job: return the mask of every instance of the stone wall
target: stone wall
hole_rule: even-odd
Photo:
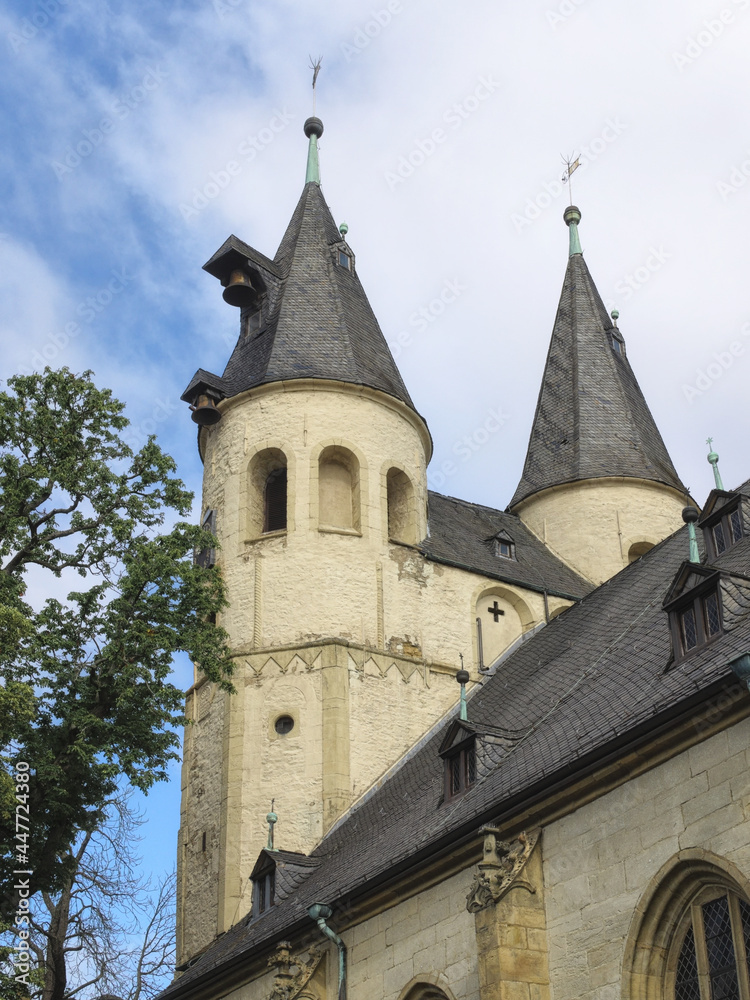
[[[678,853],[699,849],[730,861],[746,877],[750,876],[750,721],[743,721],[594,801],[546,828],[544,834],[545,884],[553,1000],[620,1000],[623,964],[632,918],[642,897],[661,868]]]
[[[631,549],[642,555],[647,546],[658,543],[682,526],[681,512],[688,499],[672,488],[654,482],[620,478],[616,479],[596,479],[568,484],[543,491],[516,505],[514,511],[535,534],[544,541],[559,558],[597,585],[612,577],[631,561]]]
[[[218,557],[228,586],[230,606],[221,617],[235,653],[237,695],[217,696],[209,684],[194,696],[201,720],[186,736],[180,845],[180,962],[185,960],[249,912],[251,897],[248,876],[267,836],[265,817],[273,798],[279,818],[275,844],[283,849],[310,852],[331,824],[459,700],[455,676],[462,652],[475,682],[479,679],[476,616],[482,616],[486,663],[545,618],[543,595],[429,561],[411,546],[388,541],[388,482],[408,477],[409,522],[420,539],[426,534],[426,466],[431,443],[420,417],[398,402],[373,391],[344,384],[299,382],[264,387],[222,404],[222,422],[202,432],[204,459],[204,507],[217,510]],[[347,454],[356,468],[356,528],[333,530],[320,522],[319,460]],[[259,536],[258,469],[278,468],[281,454],[286,459],[288,483],[288,529]],[[291,715],[295,728],[282,736],[274,730],[277,718]],[[552,615],[571,602],[550,596]],[[495,602],[506,614],[497,617],[487,610]],[[209,886],[209,871],[219,883]]]

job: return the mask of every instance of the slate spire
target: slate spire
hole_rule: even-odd
[[[583,480],[610,477],[640,478],[666,484],[686,492],[677,474],[627,358],[624,340],[605,308],[582,255],[577,229],[581,211],[569,205],[563,216],[570,229],[569,258],[522,475],[509,508],[533,494],[550,487]]]
[[[204,267],[226,285],[238,267],[244,269],[258,294],[257,305],[242,311],[240,337],[221,377],[199,370],[182,398],[188,401],[207,388],[221,399],[264,384],[303,378],[330,379],[371,387],[414,407],[357,274],[354,255],[345,238],[346,227],[337,228],[320,186],[317,141],[324,131],[319,118],[309,118],[303,127],[309,139],[306,180],[299,200],[273,261],[232,235]]]

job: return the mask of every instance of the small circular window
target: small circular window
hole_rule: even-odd
[[[288,715],[282,715],[275,721],[275,730],[279,735],[284,735],[290,732],[294,727],[294,719]]]

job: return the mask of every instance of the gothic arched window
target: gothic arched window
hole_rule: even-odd
[[[675,952],[673,1000],[750,1000],[747,949],[750,939],[750,904],[736,894],[708,889],[695,898],[684,918],[682,940]]]
[[[748,974],[748,947],[750,943],[750,883],[733,863],[701,848],[683,850],[667,862],[652,880],[634,911],[623,960],[623,1000],[750,1000],[750,980]]]

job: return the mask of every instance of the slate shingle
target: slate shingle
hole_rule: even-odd
[[[268,319],[257,334],[241,335],[221,377],[202,371],[194,376],[183,398],[202,380],[220,391],[226,398],[266,383],[306,378],[331,379],[378,389],[414,408],[355,269],[338,266],[338,248],[349,250],[335,224],[318,183],[307,183],[273,261],[231,236],[205,267],[215,274],[215,264],[227,251],[245,257],[258,267],[266,282]]]
[[[618,353],[612,348],[611,335],[614,327],[581,254],[575,254],[569,258],[522,475],[509,509],[534,493],[553,486],[585,479],[608,477],[635,477],[664,483],[686,493],[672,463],[625,353]]]

